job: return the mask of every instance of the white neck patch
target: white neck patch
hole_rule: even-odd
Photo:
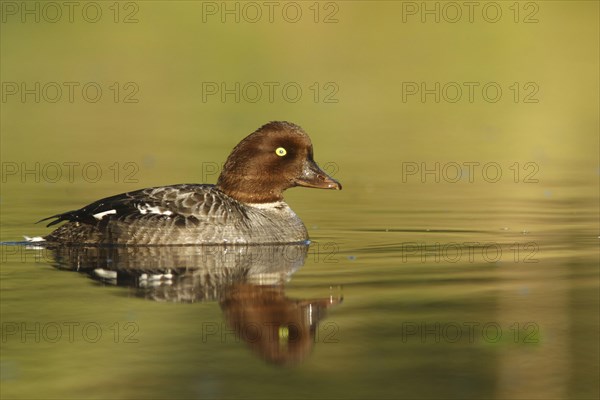
[[[276,201],[278,202],[262,203],[246,203],[246,205],[252,207],[262,209],[279,209],[286,208],[289,206],[283,201]]]

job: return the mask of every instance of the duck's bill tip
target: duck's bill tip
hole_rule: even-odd
[[[338,181],[330,176],[321,169],[314,161],[310,161],[305,166],[302,175],[294,182],[299,186],[325,189],[342,190],[342,185]]]
[[[342,185],[337,181],[332,179],[332,182],[328,184],[325,188],[328,189],[338,190],[342,190]]]

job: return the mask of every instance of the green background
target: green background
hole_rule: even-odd
[[[310,257],[285,290],[291,298],[328,297],[331,287],[344,286],[344,303],[332,309],[327,320],[339,326],[339,344],[317,343],[309,359],[294,369],[278,369],[255,357],[242,343],[198,342],[202,321],[222,321],[218,304],[162,304],[129,297],[125,289],[98,285],[83,276],[55,271],[47,260],[35,261],[30,252],[4,247],[1,267],[2,323],[97,322],[107,329],[116,322],[135,321],[140,328],[138,344],[114,343],[108,336],[95,345],[82,340],[34,343],[13,338],[2,342],[2,398],[298,398],[598,398],[598,259],[599,5],[594,1],[478,2],[471,19],[464,3],[379,1],[278,2],[271,23],[264,2],[153,1],[77,3],[71,20],[64,5],[59,21],[44,2],[2,2],[0,69],[2,85],[0,153],[3,170],[1,190],[1,241],[13,241],[50,232],[36,221],[110,195],[144,187],[188,182],[215,183],[219,167],[235,143],[269,120],[289,120],[302,126],[313,139],[316,161],[344,185],[342,192],[295,189],[286,192],[286,200],[304,221],[315,243],[335,243],[335,264]],[[535,322],[540,329],[540,342],[533,345],[504,341],[497,343],[401,342],[402,322],[499,322],[507,335],[513,323]],[[501,264],[462,258],[456,263],[403,258],[402,243],[440,244],[472,242],[501,244],[506,252]],[[537,244],[536,264],[513,262],[511,244]],[[205,92],[224,83],[230,89],[240,85],[239,97]],[[499,166],[502,176],[494,183],[481,169],[487,162]],[[94,103],[81,91],[85,84],[102,88],[102,97]],[[502,94],[494,103],[482,93],[483,86],[501,87]],[[407,94],[406,88],[435,89],[441,87],[435,94]],[[21,85],[34,90],[40,82],[39,103],[33,94],[22,96]],[[292,92],[281,92],[285,85],[303,90],[297,101]],[[439,163],[439,176],[421,173]],[[403,174],[408,165],[420,168],[416,175]],[[55,86],[63,88],[62,97],[53,103]],[[64,82],[76,87],[71,102]],[[465,163],[479,163],[472,177]],[[452,183],[456,163],[463,177]],[[303,13],[297,22],[290,22],[297,8]],[[91,21],[97,8],[103,13],[96,23]],[[466,85],[476,86],[471,102]],[[240,13],[221,15],[225,6]],[[452,21],[458,3],[462,18]],[[252,22],[257,4],[262,18]],[[23,6],[40,13],[22,15]],[[266,84],[276,88],[271,102]],[[455,87],[464,89],[456,102]],[[71,181],[67,165],[75,165]],[[253,89],[264,88],[258,100]],[[52,171],[59,164],[60,180]]]

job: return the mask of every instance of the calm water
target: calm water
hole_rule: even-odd
[[[96,7],[74,6],[73,22],[59,1],[39,10],[40,22],[20,9],[26,2],[3,2],[0,40],[2,83],[0,115],[0,242],[13,242],[50,232],[37,220],[83,206],[102,197],[146,187],[180,183],[214,183],[229,151],[243,137],[269,120],[288,120],[303,126],[313,140],[316,161],[344,185],[341,192],[299,188],[286,191],[286,200],[308,226],[311,246],[148,249],[142,250],[48,249],[19,245],[0,245],[0,394],[3,399],[376,398],[598,399],[599,395],[599,139],[598,2],[496,2],[475,7],[472,22],[463,3],[372,1],[299,2],[302,19],[291,23],[292,14],[254,21],[255,2],[227,2],[241,17],[221,15],[222,2],[138,1],[100,3],[102,20],[90,22]],[[439,8],[438,20],[420,7]],[[462,20],[450,22],[459,4]],[[46,3],[28,2],[28,11]],[[57,3],[63,20],[54,21]]]
[[[587,191],[574,186],[538,187],[538,199],[525,199],[510,193],[501,200],[462,187],[469,200],[435,198],[426,184],[408,185],[379,199],[383,189],[375,186],[354,203],[338,204],[338,193],[297,189],[289,193],[312,233],[312,246],[224,248],[179,248],[126,250],[90,249],[53,250],[19,246],[2,246],[2,391],[5,398],[278,398],[315,396],[325,398],[591,398],[598,395],[598,202],[592,197],[555,199],[545,191]],[[6,223],[6,236],[45,231],[38,226]],[[57,210],[54,205],[31,215],[32,220]],[[434,191],[449,192],[451,188],[434,186]],[[359,193],[350,187],[344,198]],[[59,204],[61,199],[47,199],[50,204]]]

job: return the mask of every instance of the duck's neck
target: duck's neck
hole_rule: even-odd
[[[283,201],[283,190],[277,189],[273,189],[273,186],[260,177],[254,179],[247,177],[236,177],[222,173],[217,182],[216,187],[226,194],[234,199],[243,203],[270,203]]]

